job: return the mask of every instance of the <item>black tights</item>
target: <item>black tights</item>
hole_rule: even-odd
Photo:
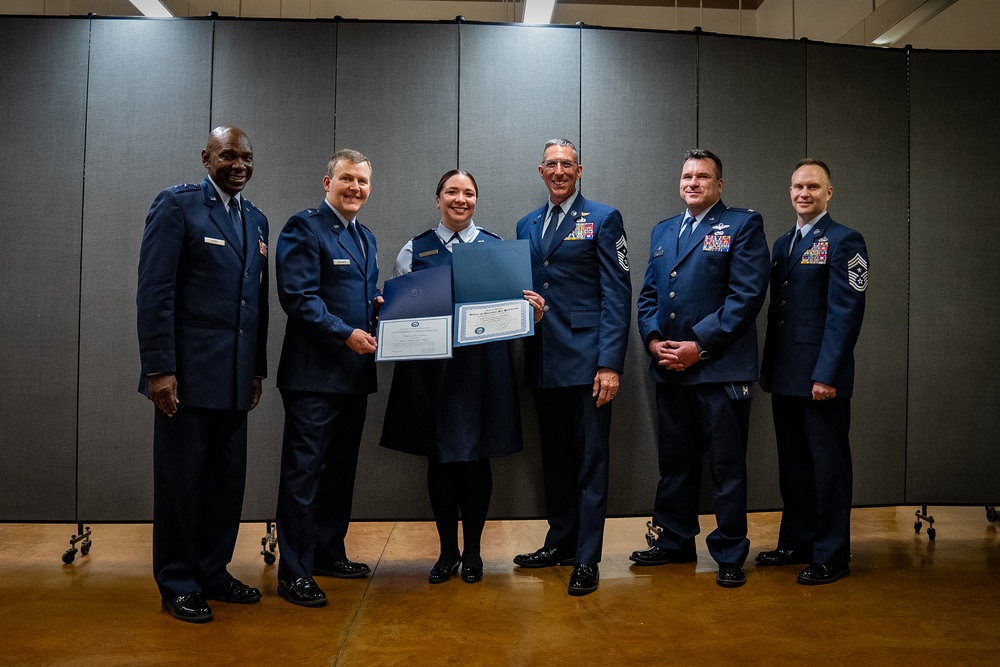
[[[440,542],[440,556],[437,564],[444,567],[456,562],[461,557],[465,565],[482,568],[481,539],[490,503],[493,481],[489,458],[471,462],[440,463],[428,458],[428,490]],[[458,516],[461,515],[464,539],[464,551],[459,551],[458,538]]]

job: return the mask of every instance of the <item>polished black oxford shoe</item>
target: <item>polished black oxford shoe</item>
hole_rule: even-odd
[[[640,566],[653,566],[674,563],[692,563],[697,561],[697,554],[695,549],[686,549],[672,550],[654,546],[649,549],[645,550],[634,551],[629,558],[633,562]]]
[[[432,584],[438,584],[446,582],[457,572],[461,562],[461,558],[448,565],[442,565],[440,561],[434,565],[431,569],[428,576],[428,582]]]
[[[835,564],[813,563],[802,570],[798,575],[797,579],[798,583],[806,585],[819,585],[832,583],[844,577],[849,576],[850,570],[848,564]]]
[[[206,587],[204,591],[204,597],[211,600],[215,600],[229,603],[244,604],[250,604],[259,602],[262,596],[260,590],[254,587],[247,586],[242,582],[235,578],[231,578],[220,585]]]
[[[742,566],[734,563],[724,563],[720,564],[716,582],[720,586],[730,588],[734,588],[742,586],[747,582],[744,570]]]
[[[463,565],[461,572],[461,579],[467,583],[476,583],[483,579],[484,573],[482,567],[475,567]]]
[[[293,604],[306,607],[318,607],[327,605],[327,597],[311,577],[301,577],[289,583],[283,580],[278,580],[278,595]]]
[[[172,599],[162,598],[162,608],[174,618],[178,620],[194,623],[205,623],[213,620],[214,616],[202,593],[195,592],[178,596]]]
[[[758,565],[765,566],[781,566],[793,564],[805,564],[809,563],[811,559],[800,550],[786,549],[779,548],[771,551],[763,551],[758,553],[755,560]]]
[[[372,572],[367,564],[353,561],[346,559],[341,561],[336,561],[328,565],[313,566],[313,576],[325,576],[348,579],[362,578]]]
[[[569,595],[576,596],[586,595],[597,590],[599,581],[599,568],[597,564],[587,564],[581,563],[576,565],[569,580],[568,591]]]
[[[562,549],[546,547],[542,547],[534,552],[526,554],[521,554],[514,557],[513,562],[519,566],[525,568],[537,568],[566,565],[571,565],[576,562],[576,558],[574,554],[569,554]]]

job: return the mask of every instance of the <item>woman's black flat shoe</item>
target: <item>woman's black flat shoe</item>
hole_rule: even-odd
[[[446,582],[457,572],[461,562],[461,560],[456,560],[454,563],[448,566],[440,566],[436,564],[429,572],[428,581],[431,584],[438,584]]]
[[[463,566],[461,573],[461,579],[467,583],[476,583],[483,579],[483,568],[479,567]]]

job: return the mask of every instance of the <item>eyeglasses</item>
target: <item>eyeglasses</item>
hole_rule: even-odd
[[[547,171],[555,171],[556,168],[561,166],[564,171],[569,171],[578,164],[576,162],[567,160],[547,160],[540,165]]]

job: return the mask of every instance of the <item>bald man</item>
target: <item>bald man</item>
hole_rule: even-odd
[[[154,403],[154,480],[153,567],[164,610],[179,620],[200,623],[214,619],[207,600],[246,604],[260,601],[260,591],[235,579],[227,570],[237,540],[246,477],[247,413],[257,405],[266,373],[268,221],[241,193],[254,172],[251,140],[238,128],[224,125],[212,131],[201,156],[207,175],[199,185],[186,184],[169,187],[156,197],[147,216],[138,267],[137,324],[141,363],[139,390]]]
[[[863,235],[834,221],[826,209],[833,193],[829,167],[821,161],[806,158],[797,164],[791,179],[790,196],[797,224],[775,242],[772,258],[771,291],[760,381],[763,388],[772,393],[772,408],[778,452],[779,483],[784,508],[776,548],[756,555],[757,566],[807,565],[798,573],[797,582],[807,585],[830,584],[850,574],[850,520],[853,478],[849,438],[850,404],[854,382],[854,348],[862,326],[868,282],[868,255]]]

